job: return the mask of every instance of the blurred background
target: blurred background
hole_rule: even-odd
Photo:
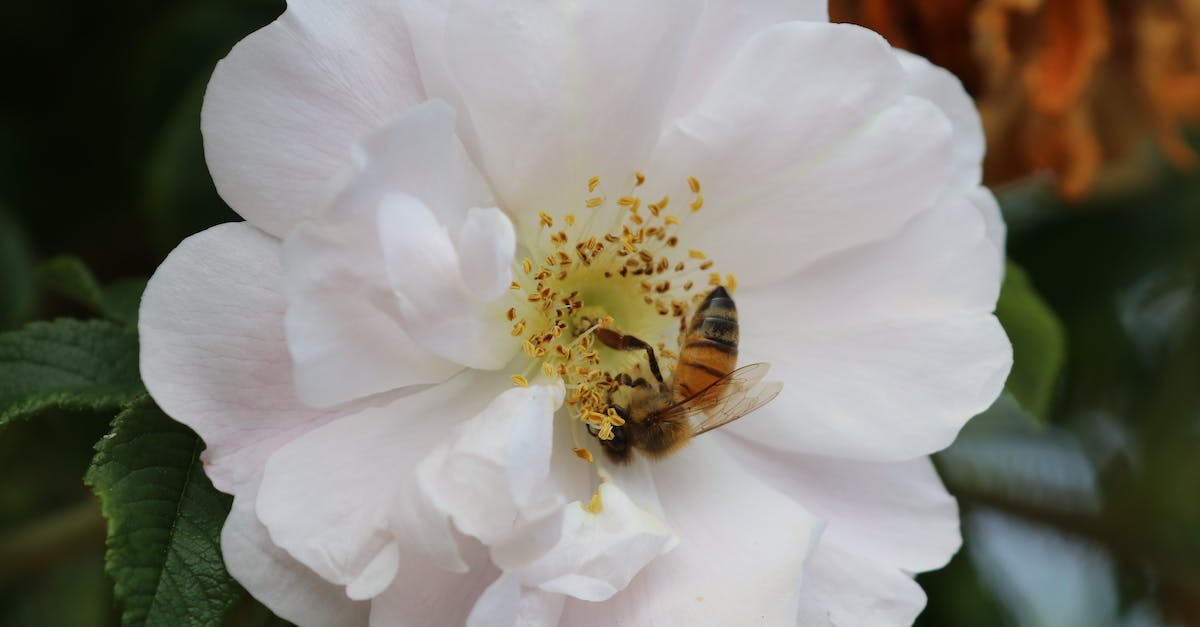
[[[998,312],[1013,340],[1016,365],[1004,396],[935,461],[962,506],[965,547],[946,569],[919,577],[931,599],[918,626],[1121,626],[1200,625],[1200,174],[1196,166],[1200,116],[1200,1],[1185,0],[831,0],[833,19],[864,24],[956,73],[978,102],[990,141],[985,176],[1000,198],[1009,228],[1009,268]],[[238,219],[216,195],[203,160],[198,121],[202,95],[213,66],[239,39],[278,16],[284,5],[276,0],[129,0],[119,3],[7,2],[0,9],[0,45],[9,87],[0,103],[0,332],[20,328],[31,321],[96,315],[87,290],[99,290],[127,319],[148,276],[179,240],[210,225]],[[0,627],[119,625],[104,562],[104,523],[92,492],[80,481],[112,414],[54,411],[6,426],[0,439]],[[228,616],[229,625],[284,624],[246,598]]]

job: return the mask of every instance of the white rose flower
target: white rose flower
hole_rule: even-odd
[[[236,496],[221,540],[232,575],[277,614],[302,625],[863,625],[911,623],[926,601],[912,574],[942,566],[960,545],[957,509],[926,457],[949,444],[965,421],[997,397],[1011,364],[1010,346],[993,313],[1001,278],[1004,230],[992,195],[979,185],[983,137],[972,103],[951,75],[857,27],[827,23],[825,5],[817,0],[576,0],[294,0],[281,18],[239,43],[214,72],[202,111],[206,156],[220,194],[248,221],[211,228],[182,242],[149,282],[140,313],[143,377],[161,408],[203,436],[205,468],[216,487]],[[740,321],[740,364],[768,363],[783,392],[766,406],[659,459],[638,450],[623,464],[606,455],[623,431],[612,380],[648,376],[646,351],[614,351],[595,340],[602,327],[648,342],[669,378],[678,359],[680,327],[714,284],[733,292]]]

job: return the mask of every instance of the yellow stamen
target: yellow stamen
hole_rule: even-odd
[[[574,448],[573,451],[577,457],[590,463],[594,463],[594,459],[592,453],[588,450],[584,448]]]
[[[594,514],[599,514],[602,510],[602,504],[600,496],[598,492],[595,492],[588,504],[582,506],[585,511]]]
[[[553,227],[553,219],[549,215],[544,212],[538,211],[539,216],[540,224],[545,227]]]
[[[701,188],[698,179],[693,176],[688,176],[688,183],[691,190],[693,194],[699,194]]]
[[[521,375],[512,375],[511,379],[515,385],[522,387],[528,387],[529,384],[527,379]]]
[[[692,212],[699,211],[702,207],[704,203],[704,199],[701,194],[697,194],[696,198],[689,204]]]

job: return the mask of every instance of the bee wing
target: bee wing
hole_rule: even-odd
[[[769,363],[755,363],[740,368],[713,383],[702,391],[662,411],[659,416],[684,417],[703,416],[692,424],[692,436],[698,435],[725,425],[757,409],[777,396],[782,388],[782,384],[778,382],[761,383],[769,368]]]

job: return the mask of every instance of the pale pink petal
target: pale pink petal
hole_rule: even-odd
[[[791,497],[827,523],[819,543],[836,545],[849,552],[871,558],[883,569],[914,573],[937,569],[945,565],[961,545],[957,503],[944,487],[929,458],[923,457],[908,461],[888,463],[874,463],[781,452],[736,438],[727,438],[724,443],[741,464],[768,484]]]
[[[244,222],[220,225],[186,239],[166,259],[149,282],[140,308],[141,373],[148,390],[167,414],[194,429],[206,441],[205,470],[218,490],[252,496],[267,457],[279,446],[341,415],[337,412],[313,410],[300,402],[294,392],[292,367],[284,332],[284,300],[278,241]]]
[[[514,577],[502,575],[486,589],[474,606],[466,622],[467,627],[553,627],[558,625],[565,599],[562,595],[524,587]]]
[[[574,627],[609,626],[614,624],[653,625],[726,626],[746,624],[748,608],[753,608],[753,625],[794,625],[805,559],[820,529],[818,521],[788,497],[767,486],[732,460],[716,440],[699,438],[680,453],[657,463],[653,469],[667,522],[680,538],[679,546],[650,563],[623,591],[602,604],[568,599],[561,624]]]
[[[315,407],[329,407],[382,392],[416,385],[437,383],[462,369],[462,365],[425,350],[406,332],[391,288],[387,283],[385,263],[373,220],[342,219],[301,224],[284,243],[282,255],[286,272],[283,281],[288,299],[286,318],[288,345],[296,373],[296,393],[304,402]]]
[[[599,511],[585,510],[585,502],[577,501],[565,504],[552,516],[522,529],[503,545],[493,548],[493,560],[511,577],[525,586],[589,601],[604,601],[625,588],[633,577],[652,560],[673,548],[678,543],[670,528],[659,518],[631,500],[616,483],[606,481],[597,488]]]
[[[278,237],[284,237],[296,223],[316,212],[332,195],[331,180],[349,163],[351,146],[369,131],[382,126],[425,98],[399,4],[382,0],[358,2],[293,1],[278,20],[241,41],[217,67],[206,93],[201,122],[208,164],[219,193],[241,216]]]
[[[972,98],[968,95],[959,79],[945,69],[934,65],[924,58],[902,50],[894,49],[895,54],[908,75],[909,93],[933,102],[946,114],[953,127],[956,162],[955,166],[954,185],[964,190],[978,186],[982,179],[982,164],[985,148],[984,132],[980,116]]]
[[[394,123],[366,137],[353,147],[353,169],[348,172],[344,188],[328,211],[295,229],[284,243],[284,263],[289,304],[287,320],[290,347],[297,373],[297,391],[304,401],[315,406],[329,406],[405,386],[440,382],[461,368],[460,364],[435,355],[417,344],[406,330],[390,284],[377,223],[378,208],[391,196],[401,194],[421,199],[448,228],[458,229],[470,208],[490,202],[490,193],[454,134],[454,112],[443,102],[428,102],[410,109]]]
[[[484,282],[484,293],[472,292],[470,284],[480,282],[480,275],[468,281],[464,274],[469,268],[465,268],[447,228],[427,205],[413,197],[397,194],[384,198],[378,214],[378,234],[395,303],[405,330],[424,349],[453,362],[478,369],[496,369],[506,365],[519,349],[519,338],[512,337],[504,313],[511,305],[508,299],[483,300],[487,294],[504,295],[508,290],[496,290],[490,282]],[[480,239],[489,239],[487,246],[497,251],[485,257],[494,267],[482,268],[493,281],[510,267],[515,250],[510,226],[474,233]],[[493,211],[492,222],[509,222],[501,212]]]
[[[412,475],[418,462],[458,423],[480,412],[508,381],[502,377],[487,377],[465,372],[440,385],[340,419],[311,432],[281,448],[268,460],[256,507],[257,514],[269,531],[274,542],[327,580],[340,585],[351,585],[365,575],[394,572],[399,550],[424,554],[454,555],[454,538],[434,535],[414,536],[397,527],[397,507],[414,507],[414,503],[397,501],[407,477]],[[377,580],[359,582],[363,589],[374,590],[384,585]],[[439,540],[449,546],[423,546],[419,541]],[[375,562],[382,555],[392,562]]]
[[[490,584],[501,574],[488,560],[486,548],[468,539],[463,539],[463,556],[466,561],[466,568],[463,573],[453,573],[440,569],[418,556],[409,554],[402,558],[399,570],[390,588],[371,601],[370,623],[371,627],[422,627],[463,626],[473,606]]]
[[[800,590],[799,610],[794,624],[806,627],[857,627],[863,625],[911,625],[926,604],[926,597],[922,589],[911,576],[879,564],[869,557],[847,551],[835,544],[819,543],[805,569],[805,581]]]
[[[967,200],[951,195],[933,211],[922,214],[893,239],[845,252],[815,265],[777,286],[738,292],[739,314],[742,322],[741,353],[745,362],[766,361],[773,365],[772,375],[785,383],[780,397],[751,417],[729,426],[733,431],[767,445],[793,451],[879,461],[905,460],[947,447],[966,420],[987,408],[999,393],[1011,365],[1011,346],[992,312],[997,297],[1001,261],[980,214]]]
[[[466,142],[522,234],[530,235],[537,226],[537,211],[558,212],[582,210],[589,176],[600,176],[605,190],[615,198],[631,186],[635,170],[643,169],[662,122],[661,117],[676,80],[699,14],[700,4],[686,0],[665,0],[649,3],[638,0],[582,0],[571,3],[527,3],[487,0],[463,0],[452,5],[445,19],[445,59],[459,93],[443,95],[459,106]]]
[[[527,512],[537,514],[563,502],[562,497],[547,490],[551,462],[555,412],[562,403],[564,390],[560,382],[553,385],[536,385],[512,388],[499,394],[477,415],[457,427],[421,462],[417,479],[426,486],[440,509],[449,514],[457,529],[492,546],[508,538]]]
[[[483,302],[493,301],[510,288],[512,278],[512,264],[516,249],[516,235],[512,223],[498,208],[471,208],[458,235],[457,245],[463,278],[470,293]]]
[[[925,100],[905,95],[906,76],[890,49],[878,35],[855,26],[792,22],[771,27],[752,37],[716,79],[707,95],[664,133],[648,171],[647,195],[654,199],[666,193],[683,218],[679,240],[717,260],[721,272],[735,274],[744,286],[766,284],[787,276],[829,254],[893,234],[914,215],[932,206],[951,176],[954,158],[950,123],[939,108]],[[684,206],[693,198],[685,182],[690,175],[702,182],[703,208],[694,214]]]
[[[711,86],[714,80],[748,39],[762,30],[778,23],[800,20],[819,22],[828,22],[827,3],[821,0],[709,0],[705,5],[696,32],[686,56],[681,78],[672,97],[667,116],[668,121],[690,110]]]
[[[277,615],[302,627],[321,627],[331,625],[365,625],[370,608],[369,604],[352,601],[341,588],[322,578],[272,543],[265,528],[254,515],[252,502],[240,497],[235,500],[233,508],[222,529],[221,544],[225,564],[231,575],[255,597]]]

